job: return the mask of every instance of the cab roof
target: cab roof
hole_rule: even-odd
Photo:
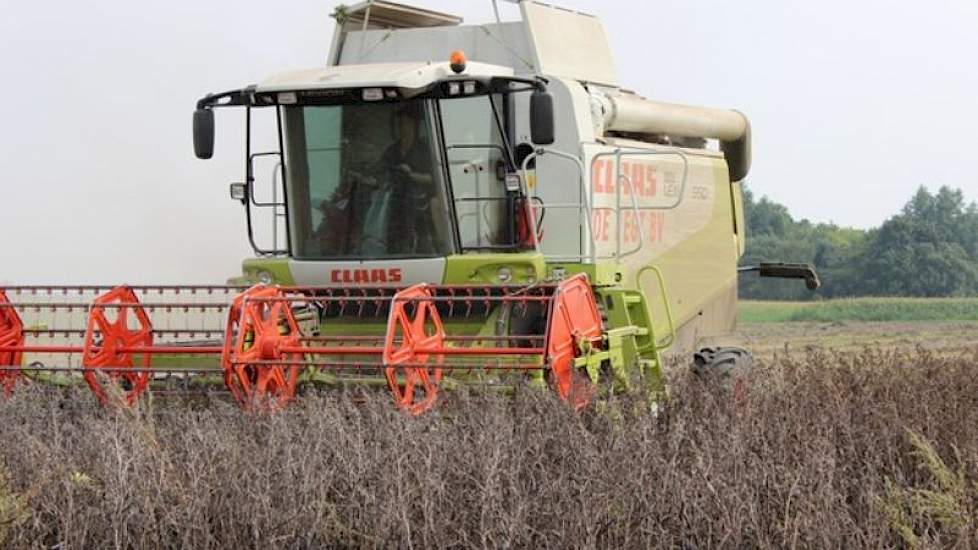
[[[346,65],[289,71],[278,74],[257,85],[256,92],[263,92],[345,88],[380,87],[393,87],[411,89],[423,88],[448,77],[456,77],[463,78],[467,76],[478,79],[494,77],[508,77],[514,75],[513,68],[496,65],[472,62],[467,63],[465,71],[457,76],[452,70],[448,61],[444,62],[416,62]]]

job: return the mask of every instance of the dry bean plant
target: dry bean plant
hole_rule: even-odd
[[[758,362],[736,385],[701,379],[680,368],[671,369],[669,396],[653,414],[638,397],[616,396],[579,415],[547,393],[529,387],[507,396],[455,391],[433,412],[416,419],[396,412],[385,394],[307,392],[285,411],[269,415],[247,415],[219,398],[181,401],[158,399],[135,410],[111,412],[100,408],[87,391],[29,387],[0,402],[0,546],[7,548],[309,548],[330,547],[425,548],[454,547],[507,548],[853,548],[858,547],[965,548],[978,546],[978,364],[973,355],[952,357],[868,349],[854,354],[814,349]]]

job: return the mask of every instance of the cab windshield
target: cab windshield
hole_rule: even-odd
[[[372,259],[445,256],[453,253],[454,243],[449,203],[432,132],[433,127],[429,104],[420,100],[392,103],[372,103],[324,106],[283,106],[286,165],[293,256],[299,259]]]

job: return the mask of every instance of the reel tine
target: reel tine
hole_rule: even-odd
[[[492,308],[491,307],[489,298],[491,298],[491,294],[492,292],[489,286],[483,288],[487,298],[484,303],[485,307],[485,316],[488,317],[491,315]]]
[[[455,289],[450,287],[448,290],[449,297],[452,299],[448,303],[448,314],[450,318],[454,312],[455,298]]]
[[[368,293],[365,288],[361,288],[360,291],[361,296],[360,297],[358,310],[357,317],[359,318],[363,316],[364,310],[366,303]]]

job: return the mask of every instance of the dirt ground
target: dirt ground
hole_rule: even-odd
[[[784,350],[786,346],[793,351],[802,351],[811,346],[818,346],[840,350],[860,350],[867,346],[878,346],[889,349],[896,348],[912,350],[919,346],[936,352],[954,354],[978,353],[978,321],[954,321],[950,322],[844,322],[822,323],[797,322],[777,323],[741,323],[735,335],[722,341],[722,345],[736,345],[751,349],[757,357],[771,358],[775,352]]]

